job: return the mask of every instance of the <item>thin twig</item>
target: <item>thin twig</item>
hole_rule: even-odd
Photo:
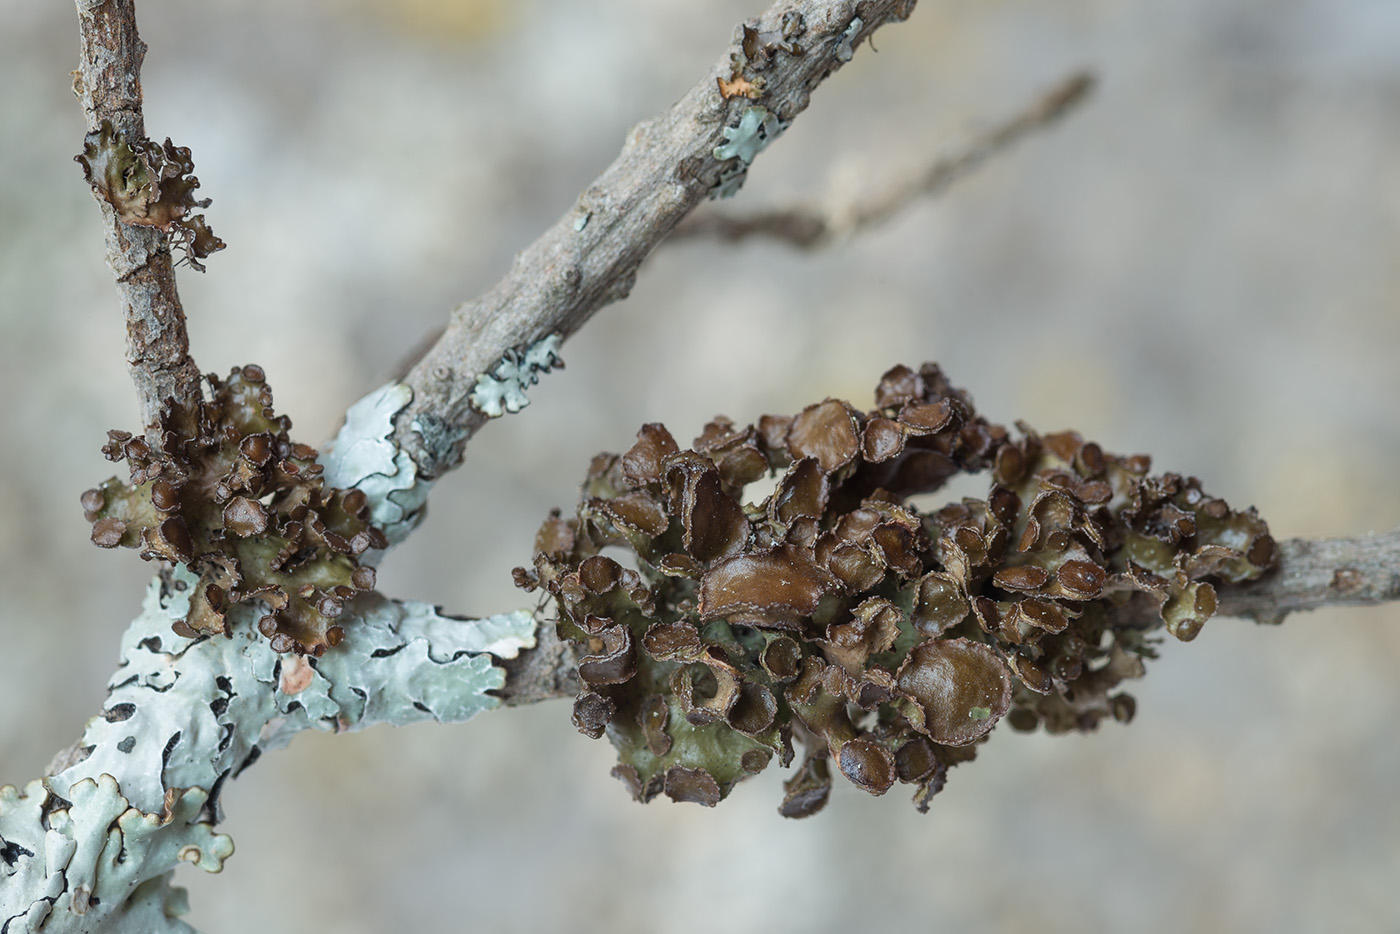
[[[744,56],[740,42],[731,43],[705,77],[668,111],[633,128],[619,157],[537,241],[518,254],[510,272],[488,292],[456,309],[442,337],[405,378],[415,397],[398,419],[395,441],[413,456],[422,475],[434,478],[460,463],[464,444],[487,419],[468,400],[480,376],[491,373],[508,350],[520,351],[552,333],[568,338],[599,308],[628,295],[641,262],[718,183],[720,173],[739,159],[717,160],[713,150],[725,141],[724,128],[739,124],[747,109],[760,106],[786,124],[807,107],[812,89],[841,66],[848,53],[884,23],[905,18],[914,8],[914,0],[779,0],[755,22],[760,33],[782,35],[784,21],[804,25],[795,38],[799,54],[776,50],[765,64],[761,97],[724,99],[716,83],[733,75],[731,55]]]
[[[1095,77],[1085,70],[1064,78],[1016,116],[977,135],[954,150],[938,156],[934,161],[891,181],[883,170],[864,173],[874,184],[859,193],[818,204],[800,204],[745,213],[713,211],[694,213],[676,228],[668,242],[706,237],[737,241],[752,236],[769,237],[803,249],[816,248],[887,220],[924,197],[939,195],[991,157],[1004,152],[1028,136],[1051,125],[1083,103],[1095,85]]]
[[[112,206],[98,197],[105,223],[107,262],[114,273],[126,320],[128,369],[138,392],[143,423],[148,429],[156,423],[160,409],[168,397],[182,402],[200,398],[200,371],[190,357],[185,318],[176,287],[168,236],[156,228],[127,226],[118,219]],[[77,0],[81,40],[81,65],[74,75],[74,90],[80,98],[89,132],[96,131],[105,120],[129,140],[145,139],[140,70],[146,47],[137,33],[134,0]]]
[[[1253,618],[1260,622],[1277,623],[1290,613],[1312,610],[1328,606],[1373,605],[1400,599],[1400,527],[1387,533],[1335,539],[1293,539],[1278,544],[1278,568],[1256,582],[1220,588],[1218,614]]]

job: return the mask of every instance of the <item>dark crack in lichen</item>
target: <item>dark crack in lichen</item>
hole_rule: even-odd
[[[173,241],[184,250],[186,262],[201,273],[206,268],[199,262],[227,245],[208,228],[203,214],[190,215],[194,209],[208,207],[212,201],[193,197],[200,181],[193,174],[193,162],[189,148],[175,146],[168,137],[163,146],[149,139],[130,142],[105,119],[97,130],[86,135],[82,153],[73,158],[83,166],[84,176],[96,195],[113,206],[119,219],[128,225],[154,227],[170,235]]]
[[[1181,640],[1192,639],[1215,608],[1214,581],[1240,582],[1258,577],[1273,562],[1273,544],[1264,521],[1203,492],[1198,481],[1173,474],[1150,476],[1147,456],[1113,456],[1071,432],[1040,436],[1022,424],[1017,435],[976,415],[968,395],[952,387],[936,365],[899,367],[883,375],[870,413],[830,398],[793,416],[766,416],[744,428],[720,416],[684,451],[661,424],[645,425],[629,452],[593,459],[575,518],[549,517],[537,536],[533,571],[516,569],[521,587],[542,587],[555,599],[559,633],[583,649],[575,724],[590,737],[607,734],[619,753],[615,773],[642,802],[660,794],[713,807],[739,781],[776,761],[787,767],[797,739],[806,749],[779,812],[797,818],[817,812],[829,798],[832,768],[872,795],[909,783],[920,811],[1003,718],[1017,730],[1089,731],[1105,719],[1130,720],[1136,704],[1118,685],[1142,675],[1159,625]],[[922,515],[908,499],[941,488],[955,473],[991,471],[989,494]],[[777,487],[763,502],[745,503],[745,486],[774,473]],[[607,547],[635,554],[636,572],[601,553]]]
[[[182,636],[227,633],[229,604],[259,602],[268,609],[257,625],[276,651],[318,655],[341,640],[344,631],[337,623],[348,599],[375,586],[375,570],[358,560],[367,550],[387,547],[383,533],[368,523],[368,501],[363,491],[326,488],[314,448],[289,440],[290,419],[275,413],[262,368],[246,365],[223,380],[210,375],[211,399],[186,408],[166,402],[159,427],[160,450],[127,432],[111,431],[103,452],[111,462],[126,461],[131,471],[128,483],[114,478],[81,496],[85,515],[93,525],[92,539],[98,546],[140,548],[142,558],[185,567],[199,580],[190,593],[190,613],[172,627]]]

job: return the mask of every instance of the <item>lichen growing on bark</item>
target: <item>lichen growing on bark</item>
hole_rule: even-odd
[[[869,413],[830,398],[793,416],[766,416],[745,427],[720,416],[684,451],[660,424],[645,425],[630,451],[594,458],[574,518],[550,517],[537,535],[533,570],[517,569],[519,586],[544,589],[555,599],[559,633],[582,648],[574,723],[590,737],[607,733],[620,755],[616,773],[643,802],[659,795],[711,805],[774,759],[787,766],[796,737],[806,750],[780,811],[802,817],[824,806],[831,783],[829,761],[853,783],[875,795],[910,782],[920,811],[943,786],[948,767],[974,758],[976,747],[1003,718],[1019,729],[1092,730],[1105,718],[1130,719],[1135,702],[1117,686],[1142,674],[1158,626],[1188,641],[1215,609],[1213,581],[1257,578],[1273,561],[1273,540],[1253,509],[1238,513],[1175,473],[1150,477],[1147,456],[1116,457],[1071,432],[1040,436],[1022,424],[1018,436],[978,416],[966,394],[950,385],[937,365],[896,367],[883,376]],[[991,470],[990,494],[921,514],[909,497],[938,490],[956,473]],[[745,503],[745,486],[776,473],[777,487],[763,502]],[[607,547],[632,553],[636,571],[601,553]]]
[[[163,146],[149,139],[130,141],[105,119],[98,129],[85,137],[84,151],[75,157],[94,193],[113,207],[119,219],[128,225],[153,227],[168,233],[185,252],[185,257],[191,267],[202,272],[205,268],[199,261],[227,246],[207,225],[203,214],[190,214],[194,209],[208,207],[212,200],[194,198],[194,191],[201,185],[193,173],[193,161],[189,148],[175,146],[168,137]]]
[[[186,567],[199,581],[191,588],[189,613],[172,628],[183,636],[227,633],[227,611],[230,604],[260,602],[268,609],[257,625],[278,652],[319,655],[345,635],[336,621],[350,598],[375,586],[375,570],[358,559],[368,551],[388,546],[383,532],[369,523],[369,501],[364,491],[327,488],[315,449],[289,440],[290,419],[274,414],[271,391],[260,367],[248,366],[233,370],[226,381],[210,376],[212,399],[189,406],[166,404],[159,428],[159,446],[123,431],[111,431],[103,453],[113,462],[126,461],[131,471],[128,482],[113,478],[81,497],[86,516],[93,525],[92,539],[98,546],[140,548],[143,558]]]

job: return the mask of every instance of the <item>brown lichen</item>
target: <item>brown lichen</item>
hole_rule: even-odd
[[[105,119],[98,129],[85,137],[83,152],[73,158],[83,166],[85,178],[96,195],[113,207],[119,219],[128,225],[154,227],[168,234],[184,251],[186,260],[193,269],[205,271],[201,261],[227,245],[208,228],[203,214],[190,215],[194,209],[208,207],[212,201],[193,197],[200,181],[193,174],[193,162],[189,148],[175,146],[168,137],[163,146],[149,139],[130,142]]]
[[[109,460],[128,462],[129,483],[113,478],[81,496],[85,515],[93,525],[92,539],[98,546],[139,548],[144,559],[184,566],[199,579],[190,596],[190,613],[172,627],[182,635],[228,633],[228,605],[260,601],[268,610],[258,627],[277,651],[319,655],[344,635],[336,621],[350,598],[375,586],[375,570],[358,562],[368,549],[388,546],[382,532],[368,523],[368,500],[361,491],[326,488],[314,449],[289,440],[290,419],[274,414],[271,391],[260,367],[248,366],[233,370],[226,381],[210,376],[211,399],[189,407],[167,404],[161,415],[158,447],[123,431],[111,431],[103,451]]]
[[[795,818],[817,812],[829,797],[832,761],[848,780],[875,795],[900,782],[912,784],[920,811],[1003,718],[1018,730],[1091,731],[1104,719],[1131,720],[1136,705],[1117,685],[1143,673],[1156,625],[1187,641],[1215,609],[1214,581],[1252,580],[1273,562],[1273,541],[1254,511],[1237,512],[1178,474],[1149,476],[1146,456],[1116,457],[1070,432],[1042,436],[1021,425],[1018,437],[976,415],[969,398],[930,364],[885,373],[871,413],[830,398],[791,417],[767,416],[744,428],[720,416],[684,451],[660,424],[644,425],[631,451],[594,458],[575,519],[549,518],[537,537],[533,570],[516,569],[517,584],[546,589],[558,606],[558,633],[583,647],[575,722],[590,737],[607,733],[619,752],[618,774],[640,801],[661,794],[710,806],[774,758],[789,765],[796,737],[807,750],[779,811]],[[990,494],[921,515],[908,497],[936,490],[958,472],[991,471]],[[764,502],[745,504],[744,487],[770,472],[780,476]],[[611,546],[634,552],[638,570],[628,570],[600,551]]]

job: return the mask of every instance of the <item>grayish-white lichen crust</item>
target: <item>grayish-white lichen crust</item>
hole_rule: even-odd
[[[788,128],[788,124],[760,104],[745,109],[737,126],[723,128],[725,142],[714,148],[712,154],[716,160],[731,162],[721,172],[715,186],[710,193],[711,198],[728,198],[736,194],[746,177],[747,169],[757,156]]]
[[[111,680],[104,714],[89,722],[81,742],[87,757],[20,793],[11,786],[0,791],[0,933],[34,930],[152,932],[191,930],[176,919],[183,902],[167,879],[182,860],[216,872],[233,849],[230,838],[213,832],[219,788],[266,750],[284,745],[297,733],[309,729],[348,731],[379,723],[398,725],[425,720],[459,722],[500,704],[489,692],[504,685],[505,671],[493,665],[492,655],[508,658],[535,644],[535,621],[527,610],[474,621],[444,617],[428,604],[394,602],[371,592],[347,607],[343,641],[319,660],[275,653],[255,628],[258,609],[238,604],[230,613],[232,637],[184,638],[169,629],[186,612],[191,577],[175,574],[169,584],[151,583],[142,613],[122,638],[122,664]]]
[[[410,456],[391,442],[395,417],[412,399],[412,389],[396,381],[368,394],[347,411],[345,423],[335,439],[326,446],[319,459],[327,486],[361,489],[369,498],[371,522],[385,532],[391,546],[403,542],[421,520],[431,482],[418,478],[416,465]]]
[[[537,341],[522,353],[508,350],[490,371],[479,376],[470,396],[471,405],[485,415],[492,418],[519,411],[530,403],[524,390],[539,381],[539,374],[549,372],[556,366],[562,366],[562,359],[558,353],[563,337],[555,332]]]
[[[747,107],[736,127],[724,127],[723,132],[726,142],[715,148],[712,153],[716,159],[723,161],[737,158],[747,166],[786,128],[776,115],[759,105]]]
[[[151,814],[132,806],[110,774],[76,783],[59,798],[42,779],[31,782],[21,791],[10,785],[0,789],[0,930],[7,934],[42,931],[46,934],[79,934],[83,932],[193,932],[179,917],[188,909],[184,889],[169,885],[174,866],[186,861],[216,873],[233,850],[232,840],[199,820],[208,795],[201,788],[173,791],[162,808]]]
[[[835,50],[835,56],[837,60],[843,63],[849,62],[853,57],[853,51],[852,42],[864,24],[861,18],[855,17],[841,36]]]

